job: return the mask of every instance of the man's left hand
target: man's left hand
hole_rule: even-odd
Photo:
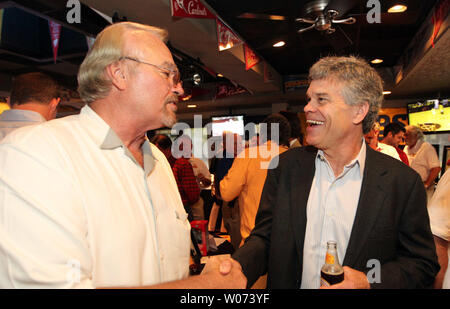
[[[366,275],[365,273],[361,272],[346,266],[343,267],[344,271],[344,280],[338,284],[332,285],[328,287],[322,286],[319,288],[324,289],[370,289],[370,285]]]

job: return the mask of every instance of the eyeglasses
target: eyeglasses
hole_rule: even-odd
[[[160,66],[140,60],[136,58],[125,56],[119,59],[119,60],[123,60],[124,59],[133,61],[151,66],[155,68],[165,75],[167,79],[171,78],[173,83],[173,85],[177,85],[182,82],[180,78],[180,72],[176,69],[172,69],[164,68]]]

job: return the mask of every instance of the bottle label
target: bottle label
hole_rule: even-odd
[[[330,283],[323,278],[321,276],[320,281],[321,286],[329,287],[330,285]]]
[[[328,253],[326,253],[325,262],[327,264],[335,264],[335,261],[334,256]]]

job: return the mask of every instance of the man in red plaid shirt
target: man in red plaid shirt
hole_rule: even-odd
[[[197,202],[200,196],[200,189],[197,182],[191,165],[188,159],[181,157],[177,159],[172,155],[171,150],[172,142],[167,135],[159,134],[152,138],[151,142],[155,144],[166,156],[172,168],[177,184],[180,195],[185,209],[188,214],[189,221],[192,221],[192,215],[191,206]]]

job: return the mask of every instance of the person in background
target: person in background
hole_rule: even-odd
[[[199,276],[189,277],[190,227],[172,170],[164,154],[145,137],[147,131],[163,127],[172,127],[177,121],[176,114],[178,99],[184,92],[177,67],[167,45],[167,32],[163,29],[130,22],[123,22],[110,25],[101,31],[80,67],[78,75],[78,90],[85,105],[79,114],[16,130],[5,137],[0,144],[0,249],[0,288],[94,288],[111,287],[206,288],[245,287],[245,280],[239,264],[229,259],[212,258]]]
[[[390,156],[398,160],[401,160],[397,152],[394,147],[383,143],[379,143],[378,139],[380,128],[379,122],[375,122],[373,125],[371,130],[367,133],[364,136],[366,143],[373,149],[380,152]]]
[[[257,133],[253,135],[250,139],[248,145],[248,147],[252,147],[257,146],[260,144],[260,138],[259,133]]]
[[[200,199],[200,190],[192,166],[188,160],[182,156],[174,155],[172,151],[172,141],[167,135],[161,134],[157,134],[152,138],[151,142],[157,146],[164,154],[169,162],[175,177],[180,195],[185,209],[188,214],[188,220],[190,221],[194,220],[192,206]]]
[[[238,200],[234,199],[230,201],[223,201],[218,194],[220,182],[227,174],[235,159],[240,154],[243,149],[242,137],[239,134],[228,131],[224,131],[222,134],[222,149],[219,149],[216,155],[211,162],[210,170],[214,175],[214,196],[215,200],[210,217],[210,225],[209,227],[211,230],[214,217],[218,217],[215,213],[220,206],[221,210],[223,223],[224,228],[229,235],[234,249],[238,248],[241,238],[239,225],[240,225]]]
[[[450,271],[448,270],[450,247],[449,245],[450,241],[450,170],[447,170],[438,182],[436,189],[428,205],[428,211],[430,218],[430,223],[436,247],[436,251],[441,269],[437,275],[433,287],[437,289],[445,288],[446,289],[450,289]]]
[[[389,145],[395,148],[400,158],[405,164],[409,166],[409,162],[408,158],[406,154],[403,150],[399,148],[400,142],[401,144],[404,140],[404,135],[406,131],[406,129],[400,124],[396,122],[390,122],[384,129],[384,136],[381,142],[382,143]]]
[[[210,188],[211,182],[211,175],[205,163],[201,159],[194,157],[193,152],[193,144],[191,139],[188,134],[184,134],[175,139],[175,150],[177,153],[176,157],[183,157],[187,159],[191,165],[198,185],[200,189],[200,197],[196,203],[191,207],[193,215],[193,220],[204,220],[204,200],[205,196],[210,195],[210,191],[206,189]],[[209,191],[209,192],[204,192],[205,190]]]
[[[260,130],[260,145],[250,147],[244,150],[244,154],[237,157],[226,175],[220,182],[217,193],[219,197],[225,201],[231,201],[238,197],[240,217],[240,230],[242,239],[241,246],[249,235],[254,226],[256,214],[260,200],[263,187],[271,160],[288,149],[291,132],[290,124],[286,118],[280,114],[272,114],[261,123],[267,126],[267,130]],[[278,125],[275,129],[272,129],[272,124]]]
[[[58,104],[60,103],[59,92],[59,87],[55,80],[43,73],[37,72],[19,75],[13,79],[11,92],[9,101],[12,108],[3,112],[0,116],[0,140],[10,132],[20,127],[42,123],[46,121],[54,119],[56,116]]]
[[[416,126],[406,126],[405,140],[406,142],[405,153],[407,154],[410,165],[421,177],[423,183],[427,191],[428,199],[430,199],[434,191],[434,182],[440,171],[440,162],[435,149],[432,145],[424,141],[424,136],[422,130]]]
[[[235,159],[232,166],[225,177],[220,182],[218,194],[224,201],[231,201],[238,197],[240,220],[241,246],[250,234],[255,224],[255,219],[268,169],[275,167],[270,165],[273,159],[282,153],[289,149],[289,139],[291,135],[291,129],[288,120],[280,114],[274,114],[267,117],[260,125],[260,145],[246,148],[242,154]],[[267,276],[262,276],[251,288],[265,288]]]
[[[363,135],[370,131],[376,118],[383,99],[383,85],[381,77],[366,61],[356,57],[324,57],[312,66],[309,73],[310,84],[307,93],[308,103],[304,108],[307,126],[306,139],[309,146],[291,149],[281,154],[277,168],[268,170],[255,223],[255,227],[243,245],[231,256],[241,264],[249,287],[261,275],[268,273],[267,288],[320,288],[320,272],[325,259],[327,241],[335,239],[344,271],[344,281],[327,288],[418,288],[431,286],[439,269],[426,206],[426,194],[419,175],[401,162],[367,147]]]
[[[291,129],[291,135],[289,139],[289,148],[301,147],[303,142],[303,136],[301,132],[301,128],[300,121],[297,115],[297,113],[288,111],[280,111],[280,114],[286,118],[289,122]]]

